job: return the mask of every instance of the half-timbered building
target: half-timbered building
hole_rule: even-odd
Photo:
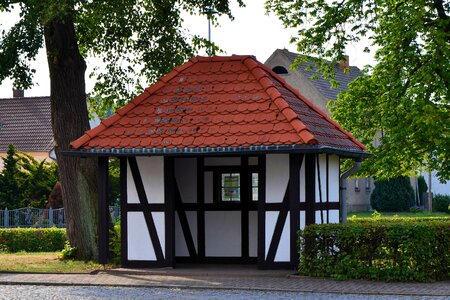
[[[295,268],[298,261],[297,230],[311,223],[337,223],[340,219],[340,158],[352,158],[359,161],[365,156],[364,146],[277,75],[253,57],[233,55],[229,57],[197,57],[176,68],[97,126],[72,143],[71,155],[96,156],[99,162],[99,250],[101,262],[106,262],[108,250],[107,170],[109,157],[119,157],[121,172],[121,211],[122,265],[130,267],[151,267],[174,266],[178,263],[252,263],[261,268]]]

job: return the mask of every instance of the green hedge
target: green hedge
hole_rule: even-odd
[[[433,211],[450,213],[450,196],[448,195],[447,195],[438,194],[434,196],[432,202]]]
[[[438,221],[444,221],[450,222],[450,216],[430,216],[422,217],[424,216],[418,217],[400,217],[394,216],[392,217],[367,217],[363,218],[357,217],[351,217],[346,220],[350,223],[373,223],[380,224],[380,222],[385,223],[397,223],[401,222],[410,223]]]
[[[299,273],[303,275],[326,277],[333,277],[339,279],[368,279],[392,281],[426,281],[450,279],[450,220],[436,220],[424,222],[386,222],[382,222],[357,222],[345,224],[335,224],[311,225],[299,231],[300,256]]]
[[[39,229],[35,228],[10,228],[6,229],[2,228],[0,231],[0,251],[9,252],[27,251],[28,252],[48,252],[59,251],[63,249],[66,239],[66,233],[65,229],[57,228],[43,228]]]

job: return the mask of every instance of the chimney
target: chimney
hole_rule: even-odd
[[[24,90],[22,89],[13,89],[13,98],[23,98],[24,96]]]
[[[349,57],[348,55],[344,55],[344,58],[339,61],[339,67],[341,71],[343,71],[348,68],[349,68]]]

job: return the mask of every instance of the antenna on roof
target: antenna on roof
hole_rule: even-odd
[[[218,12],[212,8],[207,6],[203,12],[203,13],[207,15],[208,23],[208,40],[210,44],[210,51],[209,55],[214,55],[215,53],[213,46],[211,44],[211,18],[213,14],[217,14]]]

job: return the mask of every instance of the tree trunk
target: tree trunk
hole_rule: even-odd
[[[62,155],[61,151],[70,149],[69,143],[82,135],[89,127],[85,88],[85,74],[86,64],[78,49],[72,16],[65,15],[47,23],[45,27],[45,39],[50,76],[51,92],[51,103],[52,125],[55,142],[55,146],[62,189],[63,202],[65,213],[67,235],[72,246],[77,247],[78,258],[86,260],[97,259],[98,255],[96,234],[97,224],[97,165],[94,159],[89,159]]]

